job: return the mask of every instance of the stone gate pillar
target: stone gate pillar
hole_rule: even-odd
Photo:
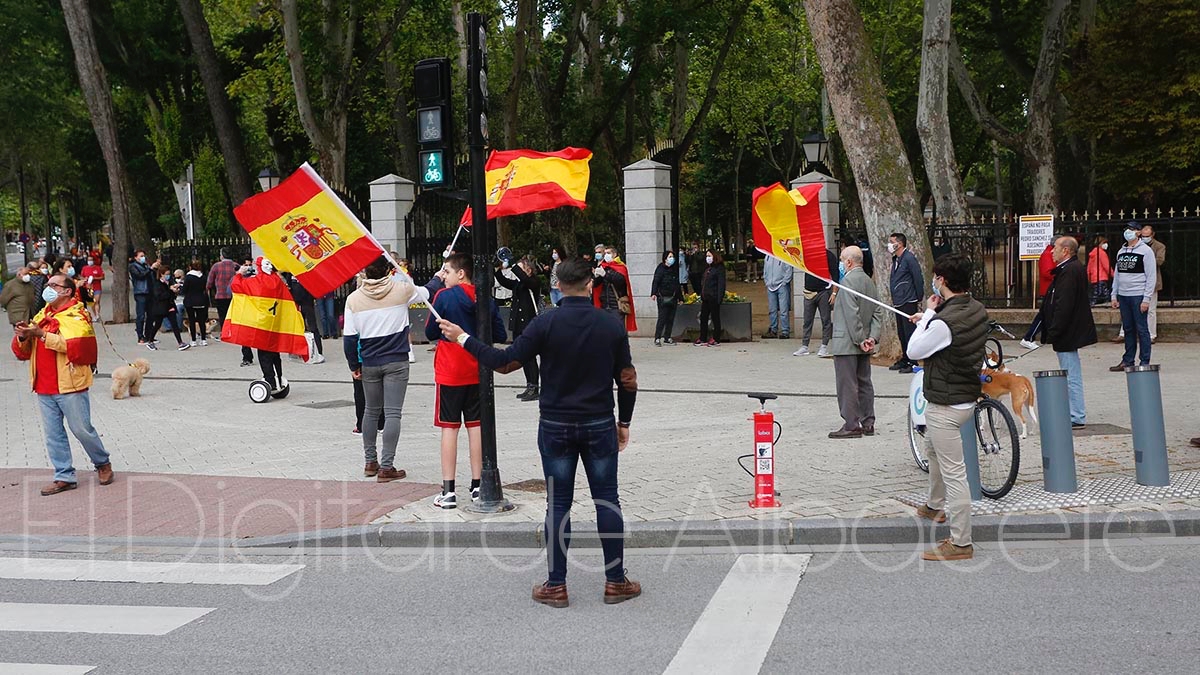
[[[645,159],[624,168],[625,249],[623,256],[630,274],[631,292],[634,296],[638,325],[637,335],[652,337],[657,317],[657,306],[649,298],[654,271],[661,261],[662,252],[671,244],[671,168],[666,165]]]
[[[825,247],[838,253],[837,236],[840,220],[840,181],[818,171],[811,171],[790,181],[790,187],[794,189],[807,184],[818,183],[823,184],[819,195],[821,215],[825,236]],[[792,323],[791,334],[795,337],[800,335],[803,327],[803,297],[805,274],[797,270],[794,275],[792,291],[793,295],[793,311],[789,318]],[[819,312],[814,319],[814,336],[821,330]],[[833,269],[830,277],[837,282],[837,270]]]
[[[405,221],[415,202],[415,184],[411,181],[392,174],[388,174],[369,183],[371,224],[372,233],[382,246],[389,249],[401,258],[407,257],[407,235]]]

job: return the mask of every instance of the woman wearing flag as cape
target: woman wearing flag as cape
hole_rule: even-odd
[[[622,320],[628,333],[636,332],[637,328],[633,299],[630,289],[628,269],[613,247],[606,247],[601,261],[594,269],[593,301],[596,307],[613,314]]]
[[[257,349],[259,363],[271,396],[281,398],[289,384],[283,376],[281,353],[292,353],[308,359],[308,345],[304,333],[304,320],[285,283],[275,270],[270,260],[258,256],[253,267],[244,266],[230,283],[233,297],[221,337],[222,341]],[[260,402],[252,393],[252,400]]]

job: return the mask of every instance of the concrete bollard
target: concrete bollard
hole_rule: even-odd
[[[964,460],[971,501],[978,501],[984,498],[981,490],[979,460],[978,455],[978,442],[975,418],[973,413],[971,419],[959,429],[962,442]]]
[[[1046,370],[1034,372],[1041,444],[1044,490],[1051,493],[1073,493],[1078,491],[1066,370]]]
[[[1136,479],[1138,484],[1146,486],[1166,486],[1170,484],[1159,372],[1159,365],[1140,365],[1126,368],[1128,394],[1135,459]]]

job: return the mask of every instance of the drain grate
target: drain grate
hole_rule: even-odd
[[[544,493],[546,490],[546,484],[544,479],[531,479],[505,485],[504,488],[518,491],[529,492],[537,492]]]
[[[354,406],[354,402],[347,400],[334,400],[330,401],[322,401],[300,404],[296,407],[303,407],[313,409],[330,409],[335,408],[350,407]]]
[[[1109,435],[1131,435],[1130,429],[1110,424],[1087,424],[1084,428],[1072,430],[1075,437]]]

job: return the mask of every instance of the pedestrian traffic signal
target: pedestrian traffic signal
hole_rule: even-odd
[[[481,19],[476,24],[468,26],[468,35],[472,38],[468,48],[468,99],[469,103],[468,120],[468,145],[486,147],[489,143],[489,138],[487,114],[489,93],[487,72],[488,66],[487,34]]]
[[[451,61],[448,57],[423,59],[415,65],[414,86],[417,105],[417,141],[419,152],[418,184],[423,187],[434,188],[454,188],[454,122],[451,89]]]

